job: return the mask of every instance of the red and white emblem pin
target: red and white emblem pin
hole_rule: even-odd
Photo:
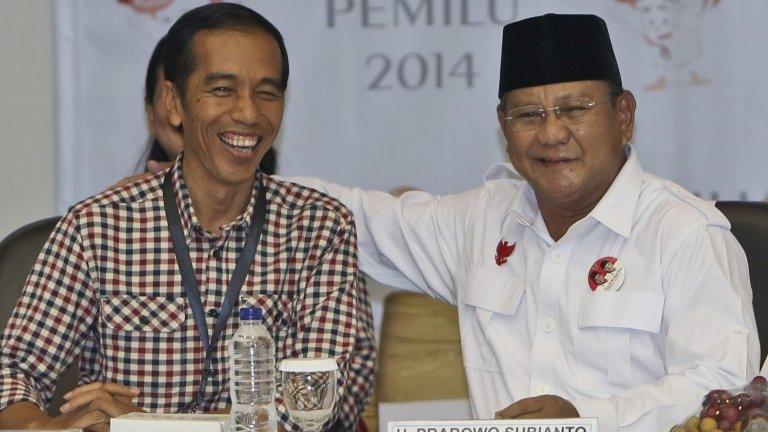
[[[496,249],[495,260],[496,264],[499,266],[507,262],[507,258],[515,251],[516,243],[510,244],[502,238],[497,245]]]
[[[617,291],[621,289],[626,275],[625,269],[621,262],[616,257],[607,256],[599,259],[593,263],[588,272],[588,285],[592,291],[599,289],[605,291]]]

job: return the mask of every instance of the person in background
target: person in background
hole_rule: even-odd
[[[365,287],[360,286],[353,215],[336,200],[312,190],[265,175],[256,168],[276,139],[281,126],[289,72],[288,57],[281,33],[266,19],[243,5],[219,3],[194,8],[178,19],[167,34],[162,96],[172,125],[181,133],[184,150],[169,170],[107,191],[76,204],[62,217],[36,262],[0,342],[0,428],[108,430],[110,419],[129,412],[210,412],[228,409],[229,381],[227,343],[237,327],[234,310],[241,303],[263,308],[264,322],[276,343],[276,361],[293,357],[335,357],[339,365],[338,400],[327,428],[354,431],[371,392],[375,359],[371,313]],[[70,392],[59,416],[52,418],[44,412],[60,372],[80,358],[81,386]],[[283,403],[281,381],[277,379],[275,400],[281,427],[298,432]]]
[[[160,165],[159,162],[169,163],[173,161],[183,149],[183,141],[181,132],[172,126],[168,118],[168,113],[162,98],[162,85],[165,80],[163,64],[166,37],[162,37],[156,45],[151,55],[147,68],[145,78],[144,103],[146,119],[149,135],[149,142],[144,159],[146,170],[152,173],[156,173],[167,167],[167,165]]]
[[[725,217],[717,209],[674,184],[645,172],[630,141],[633,134],[636,100],[630,91],[624,89],[605,21],[595,15],[545,15],[517,21],[504,27],[497,113],[510,162],[491,166],[481,188],[439,198],[424,192],[408,192],[397,198],[382,192],[345,188],[313,179],[290,179],[333,195],[354,212],[358,229],[361,270],[387,285],[421,290],[458,306],[463,357],[474,416],[478,418],[526,419],[530,418],[597,417],[601,432],[663,432],[699,409],[702,396],[711,389],[740,387],[757,373],[760,353],[746,258]],[[589,277],[599,268],[603,284]]]

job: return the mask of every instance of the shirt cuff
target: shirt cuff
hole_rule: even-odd
[[[3,410],[9,406],[21,402],[29,402],[37,405],[42,411],[46,408],[41,397],[28,386],[16,380],[4,380],[0,380],[0,389],[2,389],[0,396],[0,411]]]
[[[578,412],[580,417],[587,418],[598,418],[598,427],[600,432],[618,432],[617,416],[615,407],[611,399],[603,399],[594,398],[590,399],[578,399],[572,403]]]

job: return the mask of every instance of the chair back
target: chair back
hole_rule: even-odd
[[[399,402],[450,399],[468,399],[467,382],[462,360],[457,308],[423,294],[404,292],[396,292],[386,296],[379,353],[380,363],[376,393],[379,402]]]
[[[45,242],[48,238],[60,217],[52,217],[25,225],[13,232],[0,242],[0,328],[4,328],[20,296],[28,275]]]
[[[753,303],[761,348],[761,364],[765,360],[768,349],[768,203],[764,202],[732,201],[718,201],[715,206],[727,217],[731,224],[731,231],[744,249],[749,265],[750,280],[753,294]]]
[[[0,329],[4,329],[21,294],[27,277],[37,257],[60,218],[55,216],[25,225],[7,236],[0,244]],[[62,396],[76,386],[79,375],[79,366],[76,360],[64,371],[57,384],[48,412],[53,415],[58,414],[58,409],[64,402]]]

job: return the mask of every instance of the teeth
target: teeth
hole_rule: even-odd
[[[254,138],[250,137],[238,136],[219,136],[225,144],[229,146],[238,150],[245,151],[252,151],[261,141],[263,137]]]

